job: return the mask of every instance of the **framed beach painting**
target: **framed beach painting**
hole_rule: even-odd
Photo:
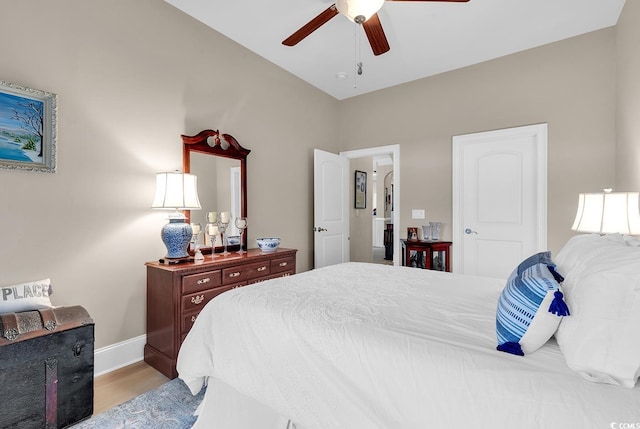
[[[48,172],[55,172],[56,166],[56,148],[57,120],[56,116],[57,102],[57,95],[44,91],[23,87],[6,82],[0,81],[0,168],[17,169]]]

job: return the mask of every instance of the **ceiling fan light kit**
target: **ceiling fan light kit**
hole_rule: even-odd
[[[282,42],[283,45],[290,46],[294,46],[337,15],[342,14],[352,21],[362,26],[371,46],[374,55],[380,55],[390,50],[388,42],[377,13],[381,8],[385,1],[407,1],[436,2],[457,2],[464,3],[470,0],[336,0],[338,1],[322,12]]]
[[[383,5],[385,0],[336,0],[336,6],[339,12],[354,22],[360,24],[364,22],[380,10]]]

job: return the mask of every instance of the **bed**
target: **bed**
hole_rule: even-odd
[[[345,263],[228,291],[206,305],[182,346],[177,363],[179,375],[194,394],[207,386],[195,428],[282,429],[381,428],[442,428],[446,427],[501,428],[605,428],[640,427],[640,388],[593,381],[593,371],[585,373],[570,367],[555,337],[534,352],[521,356],[496,351],[496,307],[506,280],[363,263]],[[557,270],[567,272],[565,284],[566,303],[580,316],[590,311],[574,292],[577,302],[569,293],[594,264],[579,254],[591,248],[591,258],[603,260],[602,237],[592,236],[566,244]],[[608,353],[627,354],[640,365],[635,340],[609,346]],[[633,265],[640,261],[640,249],[619,236],[614,245],[632,253],[628,260]],[[568,325],[571,337],[581,329]],[[628,330],[639,337],[637,324]],[[626,324],[638,323],[633,314]],[[636,281],[640,276],[632,271],[631,276]]]

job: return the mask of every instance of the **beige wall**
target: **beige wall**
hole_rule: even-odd
[[[57,0],[0,0],[0,38],[6,42],[1,45],[0,79],[59,94],[58,173],[50,174],[0,170],[1,285],[50,277],[56,290],[52,300],[57,305],[81,304],[87,308],[96,321],[96,347],[103,347],[145,333],[145,263],[165,254],[159,235],[165,216],[149,210],[156,172],[181,168],[181,136],[212,127],[231,134],[249,150],[249,241],[260,235],[279,235],[284,246],[298,248],[298,271],[312,268],[312,148],[335,152],[397,143],[401,145],[402,217],[399,232],[407,229],[412,208],[425,208],[429,218],[445,221],[443,237],[451,238],[451,139],[453,135],[541,122],[549,122],[549,247],[556,252],[569,235],[578,191],[597,190],[614,182],[616,39],[618,33],[618,92],[619,128],[628,129],[619,143],[619,164],[636,152],[632,138],[638,137],[638,58],[632,47],[638,37],[637,5],[626,5],[620,29],[607,29],[445,74],[340,102],[322,93],[159,0]],[[636,161],[618,170],[617,182],[638,188]],[[28,31],[18,17],[29,17]]]
[[[0,170],[0,247],[0,285],[51,277],[54,288],[54,305],[84,305],[96,322],[96,348],[141,335],[145,333],[145,261],[155,260],[166,253],[159,236],[162,225],[167,222],[163,213],[150,210],[156,172],[181,169],[181,133],[193,134],[210,127],[230,134],[251,151],[248,161],[248,210],[250,244],[258,236],[281,236],[283,246],[298,248],[299,271],[312,267],[312,148],[338,152],[337,131],[330,124],[337,123],[337,101],[159,0],[58,0],[0,0],[0,80],[58,93],[58,172],[53,174]]]
[[[615,30],[610,28],[480,64],[343,101],[339,107],[339,127],[341,151],[400,143],[401,218],[398,232],[406,238],[406,226],[421,226],[411,219],[411,209],[425,209],[429,219],[443,222],[442,238],[452,238],[451,139],[456,135],[544,122],[549,123],[548,154],[548,247],[556,253],[571,234],[570,226],[575,215],[578,192],[597,191],[614,182],[615,116]]]
[[[616,123],[617,136],[616,161],[616,191],[640,191],[640,56],[637,51],[640,44],[640,2],[636,0],[627,0],[616,28],[617,41],[617,100]]]
[[[373,204],[372,177],[373,157],[367,157],[350,159],[350,202],[349,206],[350,210],[350,260],[356,262],[372,262],[372,226],[373,218],[372,214]],[[355,209],[355,170],[363,171],[367,173],[366,209]]]

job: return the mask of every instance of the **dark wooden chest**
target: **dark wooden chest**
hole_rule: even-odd
[[[94,335],[94,323],[84,308],[76,306],[43,310],[4,314],[0,315],[0,428],[20,428],[49,429],[66,427],[92,415],[93,409]]]

